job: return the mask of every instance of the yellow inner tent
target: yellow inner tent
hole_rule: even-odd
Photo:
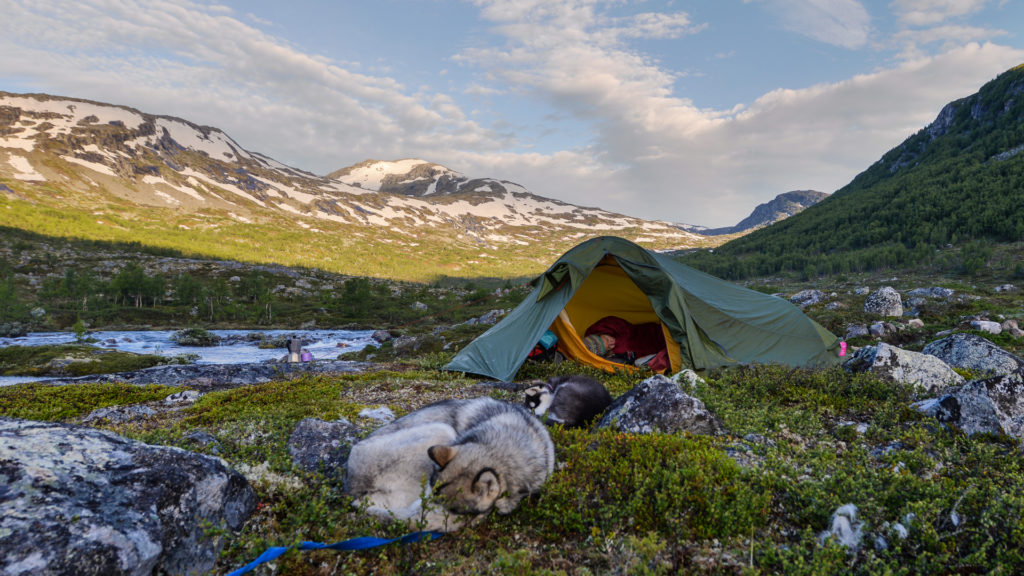
[[[633,324],[656,322],[661,323],[651,306],[649,299],[610,256],[606,256],[585,280],[553,323],[550,329],[559,337],[558,350],[567,357],[602,370],[613,373],[618,370],[637,370],[634,366],[614,362],[594,354],[587,349],[582,340],[587,328],[606,316],[617,316]],[[662,326],[672,372],[678,372],[682,365],[679,346],[662,322]]]

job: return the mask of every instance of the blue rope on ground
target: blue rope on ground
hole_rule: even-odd
[[[359,537],[330,544],[303,541],[295,548],[299,550],[308,550],[329,549],[342,551],[363,550],[397,542],[405,544],[417,542],[425,539],[429,541],[442,537],[443,533],[432,531],[419,531],[396,538],[390,539],[385,539],[373,537]],[[289,547],[271,547],[252,562],[228,574],[227,576],[236,576],[247,573],[259,565],[273,560],[279,557],[289,550]]]

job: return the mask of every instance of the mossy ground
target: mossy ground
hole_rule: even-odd
[[[85,344],[68,344],[51,346],[14,346],[0,347],[0,375],[9,376],[83,376],[97,374],[106,374],[139,370],[152,366],[191,361],[186,358],[170,358],[165,356],[148,354],[138,354],[98,348]]]
[[[508,516],[492,515],[481,525],[429,542],[357,552],[290,552],[274,562],[277,573],[298,574],[847,574],[1019,573],[1024,567],[1024,473],[1018,441],[1004,436],[968,436],[927,419],[909,407],[917,392],[867,375],[850,375],[839,369],[815,372],[762,365],[715,373],[693,391],[731,432],[719,437],[656,434],[634,435],[609,431],[551,428],[560,464],[541,492]],[[332,542],[358,536],[399,536],[407,530],[374,522],[354,511],[335,474],[309,474],[292,465],[286,442],[301,418],[348,419],[370,431],[376,424],[357,415],[362,408],[386,405],[399,415],[439,399],[485,395],[519,402],[518,392],[457,374],[412,365],[404,369],[333,377],[319,376],[209,393],[189,408],[132,424],[105,426],[130,438],[218,455],[251,477],[259,498],[258,510],[238,534],[229,534],[216,572],[223,573],[248,563],[268,547],[308,541]],[[158,401],[176,388],[109,385],[62,387],[39,385],[0,388],[0,415],[72,422],[100,406]],[[837,506],[855,503],[866,534],[856,552],[820,538]],[[560,373],[585,373],[600,378],[616,396],[640,382],[641,376],[598,374],[571,363],[526,365],[517,377],[519,382]],[[200,447],[186,437],[197,429],[210,433],[218,442]],[[896,522],[908,529],[906,539],[895,535]]]

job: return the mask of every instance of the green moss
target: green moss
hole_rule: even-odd
[[[604,534],[626,531],[637,535],[655,533],[672,540],[727,538],[748,533],[753,529],[766,523],[769,499],[735,462],[707,438],[655,434],[640,436],[610,431],[591,432],[555,429],[561,470],[547,484],[537,506],[524,511],[526,526],[533,526],[538,536],[553,541],[569,538],[582,538],[597,531]]]
[[[174,393],[181,392],[181,388],[154,385],[138,386],[122,383],[96,384],[80,384],[69,386],[56,386],[42,383],[0,387],[0,416],[45,421],[66,421],[89,413],[97,409],[111,406],[126,405],[160,400]]]
[[[10,376],[82,376],[94,374],[107,374],[138,370],[158,365],[178,362],[178,359],[155,355],[145,355],[99,348],[93,346],[77,344],[47,346],[18,346],[0,347],[0,374]]]

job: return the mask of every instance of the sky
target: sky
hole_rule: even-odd
[[[836,191],[895,146],[934,120],[945,103],[974,94],[983,84],[1024,61],[1024,0],[558,0],[231,0],[215,3],[180,0],[0,0],[0,91],[51,94],[129,106],[146,113],[174,116],[223,130],[244,148],[320,175],[369,159],[423,158],[467,175],[513,181],[541,196],[638,217],[712,227],[732,226],[780,193],[795,190]]]

